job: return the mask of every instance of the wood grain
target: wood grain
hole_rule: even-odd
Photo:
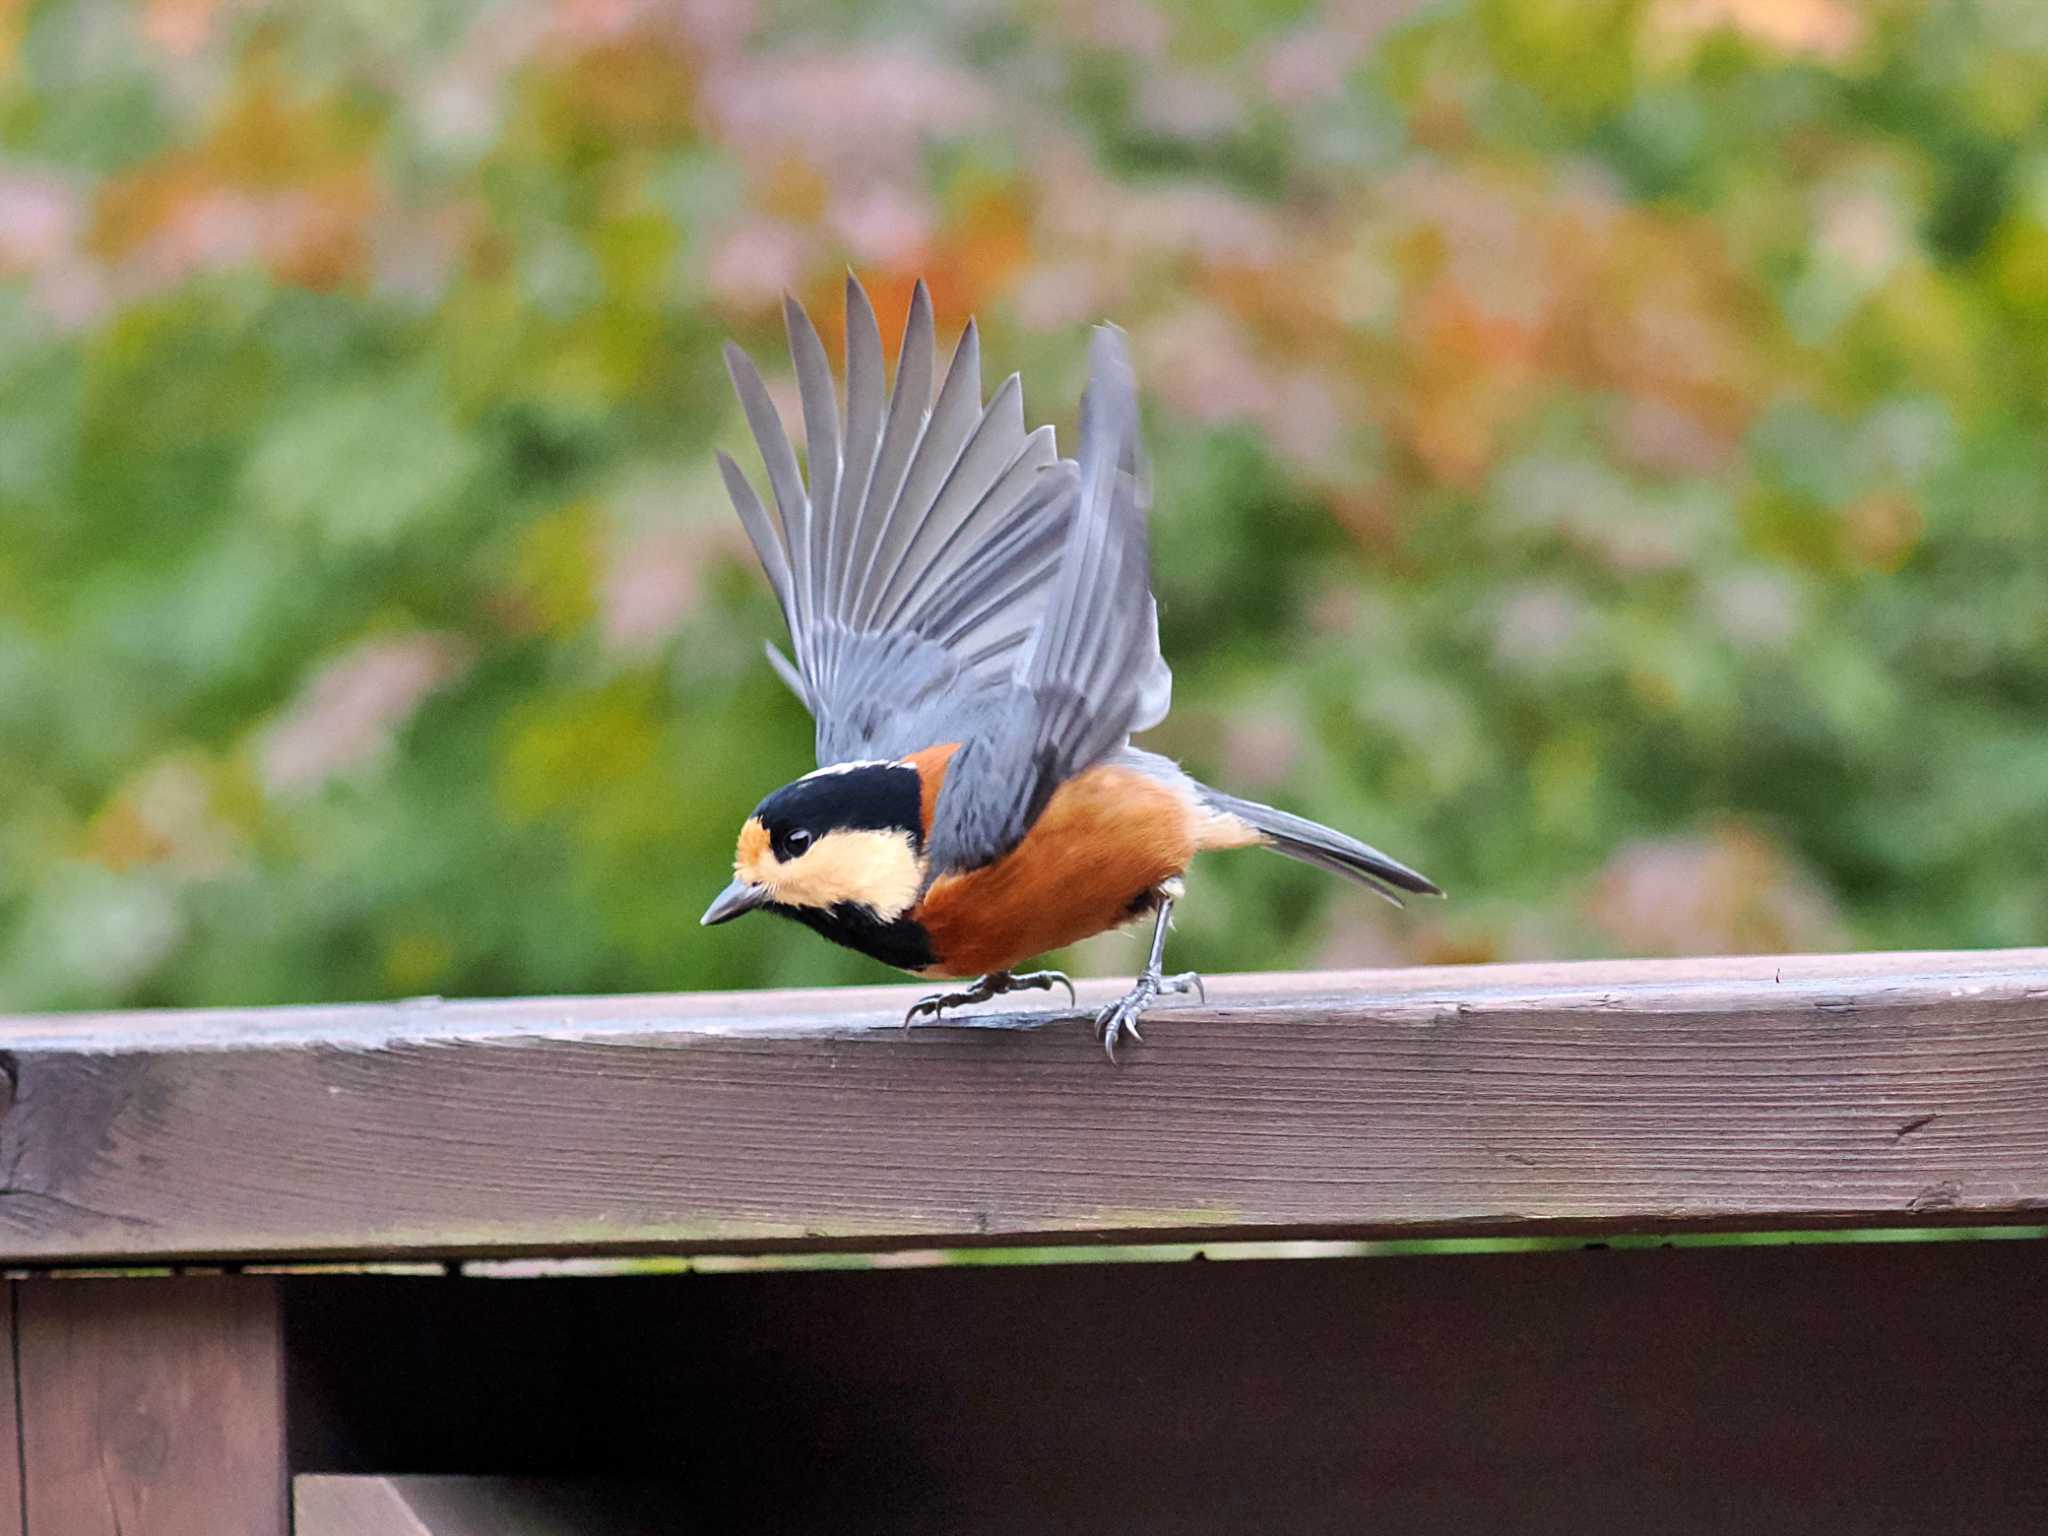
[[[641,1492],[633,1487],[580,1481],[468,1476],[346,1476],[311,1474],[294,1479],[294,1536],[674,1536],[677,1531],[675,1499]]]
[[[21,1413],[30,1536],[286,1536],[282,1339],[276,1282],[259,1278],[213,1278],[21,1281],[19,1287]]]
[[[19,1085],[0,1132],[0,1258],[21,1262],[838,1248],[1126,1237],[1157,1239],[2048,1221],[2048,951],[1437,969],[1216,980],[1208,1007],[1160,1011],[1122,1066],[1110,1067],[1075,1016],[1031,1011],[900,1033],[906,988],[0,1020]]]

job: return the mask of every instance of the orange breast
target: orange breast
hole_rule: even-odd
[[[1024,840],[1006,856],[983,869],[936,879],[914,914],[929,934],[938,963],[927,974],[967,977],[1010,968],[1032,957],[1127,923],[1134,901],[1185,869],[1195,853],[1202,815],[1182,794],[1150,777],[1124,767],[1103,764],[1066,783],[1055,794]]]

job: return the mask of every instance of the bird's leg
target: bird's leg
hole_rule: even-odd
[[[1050,990],[1056,986],[1065,986],[1071,1006],[1075,996],[1072,981],[1063,973],[1055,969],[1021,974],[1003,971],[987,974],[955,992],[930,994],[916,1002],[906,1014],[903,1027],[907,1029],[922,1015],[928,1015],[935,1020],[948,1008],[983,1002],[1007,993],[1025,990]]]
[[[1096,1017],[1096,1030],[1111,1060],[1115,1060],[1117,1042],[1123,1034],[1142,1042],[1137,1026],[1139,1015],[1161,995],[1193,992],[1206,1003],[1206,993],[1201,976],[1191,971],[1169,977],[1162,973],[1163,952],[1170,916],[1174,903],[1184,892],[1177,878],[1164,884],[1148,961],[1128,994],[1103,1009]]]

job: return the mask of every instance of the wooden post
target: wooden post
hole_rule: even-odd
[[[268,1278],[196,1278],[15,1281],[21,1464],[25,1469],[26,1536],[285,1536],[287,1525],[282,1341],[276,1283]]]
[[[4,1306],[0,1306],[0,1536],[23,1536],[22,1446],[17,1408],[17,1386],[15,1345],[19,1282],[7,1282]]]

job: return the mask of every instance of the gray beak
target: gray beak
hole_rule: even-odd
[[[729,921],[767,903],[770,894],[766,886],[758,886],[737,878],[712,902],[699,921],[705,927]]]

